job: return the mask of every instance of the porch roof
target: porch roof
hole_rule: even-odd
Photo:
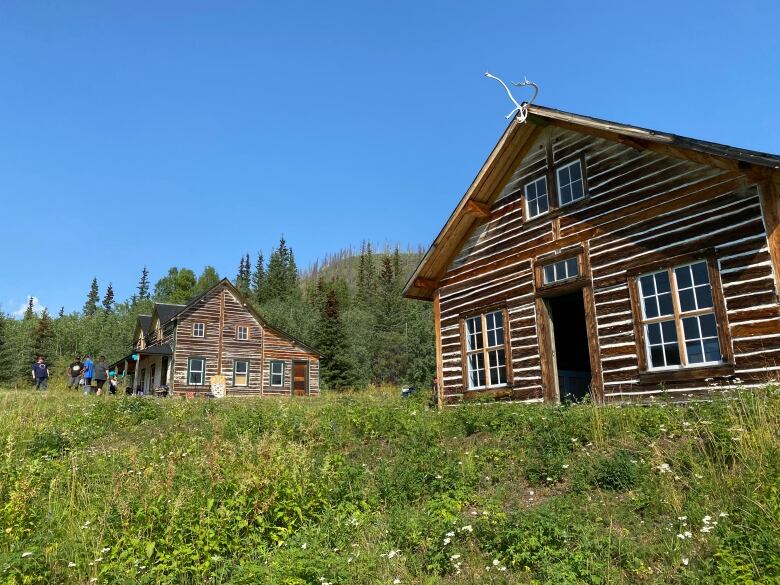
[[[136,352],[140,355],[168,355],[168,356],[172,354],[171,346],[167,342],[162,344],[154,345],[143,349]]]

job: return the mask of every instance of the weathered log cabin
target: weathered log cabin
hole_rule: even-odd
[[[150,394],[165,386],[170,393],[194,395],[209,393],[212,377],[219,375],[224,376],[227,396],[306,396],[319,394],[319,355],[315,350],[265,322],[229,280],[224,279],[185,305],[156,303],[152,315],[139,315],[133,342],[133,352],[114,366],[124,374],[128,384],[138,393]]]
[[[591,396],[596,402],[638,400],[664,396],[679,399],[737,386],[752,387],[777,379],[780,372],[780,307],[778,300],[780,245],[780,157],[531,105],[525,123],[512,121],[405,287],[406,297],[434,301],[439,402],[449,404],[474,399],[559,402]]]

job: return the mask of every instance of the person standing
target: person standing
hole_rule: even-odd
[[[94,375],[95,367],[90,355],[86,355],[83,365],[83,371],[84,393],[85,395],[90,394],[91,390],[91,382]]]
[[[38,355],[36,361],[32,367],[32,376],[36,386],[36,390],[47,390],[49,373],[43,357],[44,356]]]
[[[108,366],[103,355],[98,358],[98,363],[94,367],[94,378],[96,382],[97,388],[96,394],[101,395],[103,390],[103,386],[108,378]]]
[[[76,356],[74,361],[69,365],[68,370],[68,389],[77,389],[81,376],[82,376],[83,364],[80,360],[79,356]]]

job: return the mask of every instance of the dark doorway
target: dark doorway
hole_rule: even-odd
[[[591,381],[591,369],[584,304],[582,291],[547,299],[552,324],[554,349],[558,383],[558,389],[561,402],[579,402],[589,394]]]
[[[169,360],[168,356],[163,356],[162,359],[160,378],[160,386],[167,386],[167,376],[168,370]]]
[[[305,396],[309,394],[308,366],[308,362],[296,361],[293,364],[293,396]]]

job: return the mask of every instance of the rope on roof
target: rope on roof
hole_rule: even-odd
[[[511,82],[514,87],[532,87],[534,91],[533,95],[530,100],[526,102],[518,103],[512,94],[510,89],[503,80],[493,75],[489,72],[485,72],[485,76],[499,82],[504,88],[515,107],[505,118],[509,119],[516,114],[516,119],[518,123],[524,123],[528,114],[528,106],[534,101],[538,94],[539,89],[537,84],[524,78],[523,82]]]

